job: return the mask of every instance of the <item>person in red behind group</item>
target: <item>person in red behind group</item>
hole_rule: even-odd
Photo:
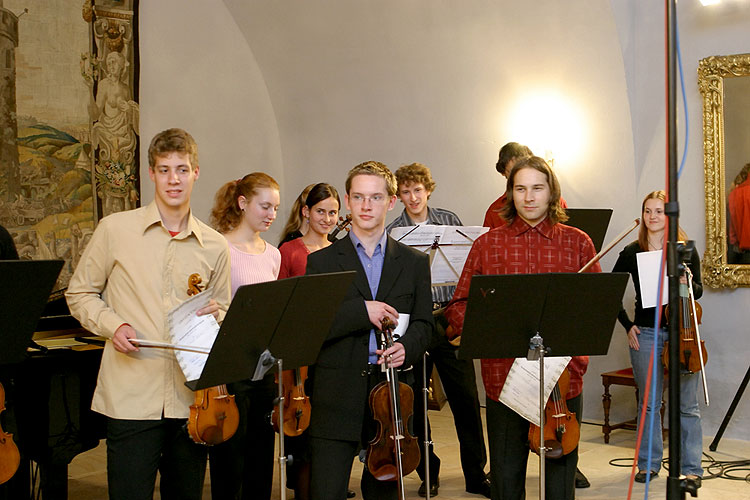
[[[560,203],[560,186],[554,173],[542,158],[532,156],[524,158],[515,164],[509,175],[506,194],[510,202],[505,205],[501,213],[504,224],[479,237],[472,246],[453,297],[445,312],[454,334],[460,334],[463,327],[470,282],[473,275],[522,274],[557,272],[577,273],[596,253],[591,239],[581,230],[561,223],[568,219]],[[490,456],[491,496],[492,500],[519,500],[525,497],[525,480],[528,457],[528,440],[529,422],[499,401],[499,396],[514,359],[481,359],[482,375],[487,397],[486,417]],[[548,499],[573,500],[575,492],[575,481],[578,448],[561,458],[547,460],[546,489]],[[570,388],[566,396],[568,408],[573,412],[580,413],[583,379],[588,363],[588,356],[577,356],[567,365],[571,375]],[[590,272],[601,272],[598,262],[591,268]]]
[[[507,179],[514,165],[522,159],[533,155],[532,151],[527,147],[516,142],[509,142],[502,147],[499,152],[499,158],[494,168]],[[505,222],[501,214],[502,209],[506,201],[506,194],[504,191],[501,196],[490,205],[485,215],[483,226],[493,228],[503,225]],[[567,208],[567,204],[563,198],[559,198],[563,209]]]

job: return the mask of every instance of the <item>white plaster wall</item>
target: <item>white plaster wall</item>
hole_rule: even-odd
[[[194,133],[201,149],[202,177],[196,189],[196,214],[206,218],[214,191],[223,183],[254,170],[266,170],[282,183],[281,220],[301,188],[311,182],[328,181],[342,189],[347,169],[362,161],[375,158],[393,167],[417,160],[430,166],[439,185],[430,203],[456,211],[467,224],[479,224],[489,203],[505,188],[494,167],[499,146],[514,138],[511,110],[526,92],[554,89],[581,113],[586,127],[582,150],[574,157],[557,154],[555,165],[570,207],[614,207],[608,238],[616,236],[638,213],[643,194],[664,185],[663,50],[659,3],[646,0],[504,2],[500,0],[429,1],[367,0],[212,2],[167,0],[141,3],[141,84],[143,156],[142,174],[146,175],[145,146],[154,132],[178,124]],[[698,59],[708,55],[746,52],[747,13],[729,8],[708,14],[693,0],[680,1],[683,55],[690,106],[690,138],[686,171],[681,182],[683,226],[704,249],[701,113],[695,75]],[[713,435],[749,362],[743,356],[748,290],[707,291],[704,300],[704,330],[710,339],[712,406],[704,411],[704,433]],[[616,325],[609,355],[592,359],[586,379],[585,420],[602,419],[600,372],[629,366],[623,329]],[[632,390],[614,390],[613,419],[630,418],[634,411]],[[750,427],[748,397],[744,398],[726,435],[745,438]],[[611,270],[617,251],[603,259],[602,268]],[[280,219],[268,236],[274,243],[283,223]],[[145,176],[144,202],[153,196]],[[633,303],[630,290],[625,303]]]
[[[140,28],[141,180],[144,205],[153,199],[153,185],[148,177],[147,149],[152,136],[167,128],[178,127],[188,130],[197,141],[199,153],[200,177],[195,186],[192,198],[193,212],[207,223],[215,192],[222,184],[256,170],[266,171],[283,184],[284,180],[276,121],[262,75],[251,50],[223,3],[198,0],[160,0],[140,2]]]
[[[576,158],[557,157],[555,165],[561,179],[564,196],[572,207],[615,207],[610,235],[618,234],[637,214],[629,104],[622,58],[614,17],[607,2],[562,3],[551,1],[529,3],[489,1],[437,2],[370,1],[366,2],[319,1],[253,2],[225,0],[253,51],[264,76],[277,118],[286,175],[284,215],[293,197],[309,182],[328,181],[342,188],[347,170],[361,161],[374,158],[394,167],[417,160],[430,166],[438,185],[430,203],[456,211],[466,224],[481,224],[486,208],[504,189],[504,180],[494,169],[499,146],[515,138],[511,118],[517,101],[528,93],[554,90],[581,113],[586,130],[582,149]],[[592,360],[586,395],[586,419],[601,419],[601,372],[630,365],[623,341],[618,336],[608,357]],[[614,418],[629,418],[634,411],[631,390],[614,405]],[[614,259],[604,262],[605,270],[613,265]],[[535,116],[541,126],[546,116]]]

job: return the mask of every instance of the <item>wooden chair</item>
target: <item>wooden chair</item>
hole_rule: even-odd
[[[623,422],[614,424],[610,424],[609,418],[611,402],[611,395],[609,389],[610,385],[618,385],[635,387],[636,409],[638,398],[638,388],[635,382],[632,368],[627,368],[618,370],[607,372],[601,374],[604,391],[603,397],[604,423],[602,427],[602,431],[604,435],[604,442],[609,444],[609,436],[612,431],[621,428],[635,431],[637,419],[636,418]],[[662,403],[660,412],[662,425],[662,437],[666,437],[666,432],[663,426],[665,406],[662,390]],[[664,379],[663,390],[665,390],[668,384],[666,371],[665,370]]]

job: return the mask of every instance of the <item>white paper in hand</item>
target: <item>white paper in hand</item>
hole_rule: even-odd
[[[196,312],[207,305],[212,297],[211,291],[207,290],[192,297],[168,312],[168,323],[171,343],[211,349],[219,330],[219,326],[212,314],[197,316]],[[206,354],[177,350],[175,356],[188,382],[199,378],[208,357]]]

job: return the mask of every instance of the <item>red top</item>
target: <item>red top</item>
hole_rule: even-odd
[[[595,248],[589,236],[579,229],[561,224],[552,225],[547,218],[533,228],[521,218],[517,216],[512,223],[489,231],[475,241],[468,256],[452,300],[446,311],[446,317],[458,334],[462,331],[467,301],[456,301],[468,296],[472,275],[525,274],[563,272],[576,273],[595,256]],[[482,374],[487,397],[497,401],[514,358],[481,360]],[[566,400],[578,395],[582,392],[583,379],[588,363],[588,356],[575,356],[568,365],[571,378]],[[588,272],[601,272],[601,267],[597,262]]]
[[[750,177],[731,191],[728,197],[728,204],[730,223],[730,243],[736,245],[742,250],[746,250],[750,249],[750,210],[747,209],[750,207]]]
[[[310,253],[304,243],[301,237],[284,243],[279,249],[281,256],[281,264],[278,278],[281,279],[291,277],[305,275],[306,269],[307,257]]]
[[[501,226],[506,225],[506,221],[500,216],[500,211],[505,203],[506,199],[506,193],[503,193],[500,197],[491,204],[486,213],[483,224],[484,227],[489,227],[493,229]],[[565,201],[561,196],[560,201],[562,208],[568,208]]]

